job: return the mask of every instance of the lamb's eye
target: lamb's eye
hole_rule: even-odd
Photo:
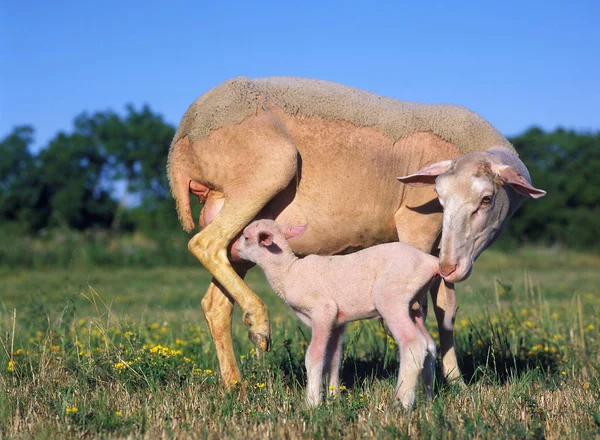
[[[491,196],[484,196],[481,201],[481,205],[489,205],[491,202]]]

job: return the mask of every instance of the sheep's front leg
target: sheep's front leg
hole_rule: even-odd
[[[339,392],[339,377],[342,355],[343,339],[345,326],[343,324],[333,329],[327,346],[325,370],[328,378],[329,393],[336,396]]]
[[[321,388],[326,354],[328,343],[332,333],[332,329],[337,312],[337,307],[333,304],[324,304],[326,305],[314,307],[318,310],[311,316],[312,326],[312,333],[311,342],[306,352],[305,361],[307,372],[307,381],[306,400],[308,405],[312,407],[319,405],[321,398]]]

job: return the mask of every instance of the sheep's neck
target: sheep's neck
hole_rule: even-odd
[[[269,283],[275,292],[281,299],[285,300],[285,294],[284,290],[285,284],[285,280],[291,267],[299,259],[291,252],[282,254],[269,256],[259,263],[265,274]]]

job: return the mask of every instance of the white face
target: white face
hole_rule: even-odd
[[[235,244],[239,258],[256,263],[255,254],[258,249],[256,242],[254,246],[252,244],[252,235],[250,231],[246,228]]]
[[[453,283],[463,281],[469,276],[475,259],[500,235],[510,216],[518,207],[524,197],[538,198],[544,196],[546,192],[531,185],[529,174],[525,166],[515,154],[502,147],[495,147],[482,151],[469,153],[452,160],[445,160],[426,166],[414,174],[398,177],[404,184],[417,187],[435,184],[435,190],[443,209],[443,229],[440,247],[440,272],[446,281]]]
[[[470,274],[474,261],[499,234],[509,213],[509,201],[503,186],[494,182],[492,176],[484,174],[475,177],[470,173],[459,173],[442,174],[436,180],[435,189],[444,211],[443,216],[443,232],[441,241],[440,260],[440,270],[442,275],[447,281],[455,283],[465,280]]]

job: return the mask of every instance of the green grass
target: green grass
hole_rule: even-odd
[[[199,303],[210,278],[201,267],[132,269],[88,268],[74,264],[72,270],[0,268],[0,437],[33,438],[125,437],[298,438],[393,438],[420,437],[439,438],[593,438],[600,435],[600,317],[600,256],[528,248],[511,254],[487,251],[477,263],[472,277],[458,286],[457,351],[468,386],[464,391],[443,382],[438,374],[433,402],[420,401],[412,412],[397,407],[392,399],[398,368],[397,347],[376,320],[350,324],[346,337],[342,376],[345,388],[338,399],[330,398],[320,407],[311,411],[303,405],[304,368],[303,353],[311,334],[285,305],[272,294],[260,272],[254,269],[246,280],[268,304],[273,326],[273,350],[266,354],[257,353],[249,341],[237,307],[234,316],[234,343],[244,377],[244,387],[227,393],[219,383],[217,360]],[[431,318],[428,324],[435,339],[438,333]]]

